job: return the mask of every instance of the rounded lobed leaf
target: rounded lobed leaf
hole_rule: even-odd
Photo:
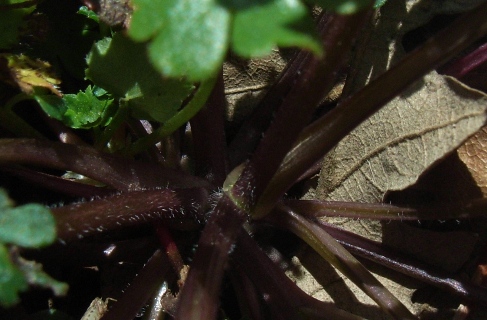
[[[47,245],[51,243],[55,240],[56,234],[55,221],[49,210],[44,206],[36,204],[28,204],[14,208],[10,208],[5,200],[7,198],[4,191],[0,189],[0,201],[4,202],[0,204],[0,242],[13,244],[25,247],[39,247]]]
[[[298,46],[309,50],[318,55],[322,54],[322,49],[319,41],[315,33],[313,24],[306,7],[299,0],[277,0],[262,2],[264,1],[254,1],[235,13],[232,32],[232,49],[238,54],[245,57],[254,57],[266,55],[277,46],[289,47],[290,46]]]

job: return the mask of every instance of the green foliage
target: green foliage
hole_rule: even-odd
[[[68,126],[74,128],[81,128],[86,129],[98,126],[106,126],[110,120],[110,115],[113,113],[111,108],[113,101],[104,89],[98,88],[93,89],[89,85],[84,92],[81,91],[77,94],[66,94],[62,97],[54,95],[48,95],[38,94],[33,96],[45,112],[50,116],[61,121]]]
[[[152,40],[149,46],[149,55],[152,61],[159,71],[168,76],[176,77],[185,76],[192,80],[200,80],[211,77],[221,66],[226,53],[229,40],[230,12],[213,0],[170,0],[166,1],[142,0],[137,0],[133,2],[136,9],[133,15],[129,33],[132,38],[138,41]]]
[[[35,4],[31,3],[30,6],[18,8],[9,8],[9,5],[13,5],[25,2],[25,0],[0,0],[0,6],[2,6],[2,10],[0,10],[0,49],[7,49],[14,45],[18,44],[19,38],[22,33],[22,29],[25,29],[27,26],[26,16],[33,12],[35,8]]]
[[[55,239],[55,223],[53,218],[48,209],[38,204],[28,204],[14,208],[3,208],[0,214],[0,242],[14,244],[25,247],[30,247],[34,248],[43,246],[52,243]]]
[[[269,54],[271,50],[277,46],[289,47],[290,46],[298,46],[319,54],[323,51],[313,31],[314,25],[309,17],[307,8],[297,0],[279,0],[269,1],[262,3],[263,1],[254,0],[248,1],[247,8],[235,12],[232,31],[232,49],[238,54],[244,57],[254,57]]]
[[[79,14],[84,16],[96,22],[97,23],[99,23],[99,18],[97,14],[91,10],[90,10],[85,6],[81,6],[79,10],[78,11]]]
[[[146,58],[146,48],[144,44],[134,42],[118,32],[111,38],[106,38],[95,43],[87,59],[88,65],[85,75],[97,85],[107,90],[115,97],[124,99],[131,109],[132,114],[139,118],[154,120],[164,122],[176,114],[183,100],[191,93],[194,88],[192,84],[184,80],[169,78],[163,78],[160,74]]]
[[[13,305],[18,302],[18,293],[27,289],[28,285],[36,285],[52,289],[56,295],[63,295],[67,290],[67,285],[54,280],[42,271],[42,266],[35,262],[25,260],[19,256],[15,246],[31,248],[37,248],[48,245],[54,241],[56,237],[55,221],[49,210],[43,206],[36,204],[28,204],[14,208],[12,202],[8,197],[4,190],[0,188],[0,305],[7,307]]]
[[[318,41],[312,32],[312,23],[303,4],[296,0],[287,1],[283,0],[249,1],[244,2],[231,0],[221,1],[212,0],[196,1],[186,0],[182,1],[174,0],[168,1],[134,0],[135,10],[130,27],[129,34],[136,41],[152,40],[149,44],[149,56],[159,71],[168,76],[178,77],[185,76],[192,80],[201,80],[213,76],[220,68],[231,42],[233,50],[245,57],[261,56],[268,53],[274,46],[302,46],[320,54],[321,50]]]

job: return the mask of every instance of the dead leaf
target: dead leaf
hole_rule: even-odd
[[[457,151],[459,157],[465,164],[474,180],[481,191],[484,197],[487,197],[487,127],[484,127],[462,145]]]
[[[269,56],[259,59],[243,60],[233,57],[224,64],[223,72],[225,85],[225,93],[227,101],[227,119],[233,122],[239,122],[244,118],[264,95],[270,85],[274,82],[281,71],[283,70],[289,59],[289,54],[284,54],[277,50],[273,50]]]
[[[482,127],[486,120],[487,96],[481,92],[470,89],[452,78],[438,75],[435,71],[423,78],[424,84],[419,88],[415,87],[393,100],[384,108],[366,121],[340,142],[336,148],[325,157],[316,194],[320,199],[340,201],[382,202],[385,192],[393,190],[401,190],[413,184],[423,172],[435,162],[454,150],[465,140]]]
[[[336,148],[325,157],[317,188],[310,190],[304,198],[340,201],[371,202],[381,202],[387,191],[402,190],[415,182],[422,173],[449,153],[454,151],[461,143],[483,126],[486,120],[487,96],[481,92],[469,88],[453,79],[431,72],[375,115],[366,121],[338,144]],[[359,40],[358,47],[364,50],[355,53],[352,63],[353,73],[344,89],[344,97],[355,92],[399,61],[406,54],[401,42],[406,33],[421,26],[437,14],[458,13],[476,6],[481,1],[388,1],[370,27]],[[376,241],[398,246],[417,258],[455,271],[471,254],[476,237],[463,232],[459,234],[447,233],[440,236],[429,231],[415,229],[410,242],[400,242],[413,234],[409,232],[396,233],[390,224],[367,220],[327,219],[332,223],[338,224],[343,228]],[[345,309],[355,308],[358,300],[364,304],[358,314],[373,319],[387,319],[380,311],[368,313],[375,304],[361,292],[352,290],[357,301],[345,297],[350,296],[349,288],[353,288],[347,279],[343,279],[347,285],[330,288],[325,286],[326,291],[332,292],[333,300]],[[413,312],[418,315],[436,312],[430,305],[413,302],[411,297],[418,285],[408,286],[399,279],[387,275],[384,277],[378,276],[379,280]],[[320,279],[325,282],[340,283],[334,277],[322,274]],[[326,295],[323,290],[315,289],[311,295],[317,297]],[[435,257],[428,257],[428,253],[441,252]],[[433,248],[419,247],[430,242]],[[399,229],[408,227],[398,222]],[[458,246],[450,246],[456,238]],[[299,286],[306,287],[297,280]]]
[[[51,65],[47,62],[39,60],[40,59],[34,60],[24,55],[2,54],[0,56],[0,80],[14,86],[18,86],[22,91],[28,94],[32,94],[35,87],[42,87],[47,89],[58,96],[62,95],[56,86],[60,84],[60,80],[53,75],[51,71]]]

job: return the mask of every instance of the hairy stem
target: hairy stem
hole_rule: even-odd
[[[242,224],[243,224],[247,217],[246,213],[236,206],[230,198],[224,194],[214,209],[198,243],[198,249],[196,253],[187,278],[180,294],[180,298],[176,315],[176,319],[193,320],[199,319],[203,320],[215,318],[218,310],[219,292],[222,281],[223,274],[227,261],[229,253],[231,252]]]
[[[165,168],[153,163],[139,162],[128,159],[102,153],[88,147],[29,139],[0,139],[0,165],[13,164],[24,164],[71,171],[81,174],[108,185],[120,191],[129,191],[150,188],[163,187],[169,185],[173,187],[210,187],[208,182],[193,176]]]
[[[119,229],[167,219],[178,219],[193,224],[201,222],[203,216],[208,194],[203,188],[174,190],[166,189],[130,192],[88,202],[79,203],[52,209],[57,225],[58,238],[62,241],[69,241]]]
[[[401,273],[457,295],[466,300],[480,302],[487,305],[487,289],[482,287],[478,286],[455,279],[445,274],[432,269],[432,268],[412,259],[406,257],[376,242],[346,231],[318,219],[316,223],[332,236],[349,251],[355,255],[369,260]]]

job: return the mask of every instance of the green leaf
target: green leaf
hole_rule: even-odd
[[[89,66],[85,75],[97,85],[107,90],[115,96],[127,101],[133,115],[139,118],[164,122],[176,114],[184,99],[190,95],[194,88],[193,83],[180,79],[163,78],[148,60],[145,44],[136,43],[117,32],[112,38],[106,38],[95,43],[87,59]]]
[[[45,93],[36,89],[34,92],[34,98],[39,104],[46,114],[47,114],[51,117],[60,121],[63,121],[63,117],[67,109],[65,103],[63,103],[62,98],[54,95],[43,94]]]
[[[314,0],[310,1],[307,1],[316,4],[322,7],[322,8],[336,12],[340,14],[352,14],[364,8],[373,2],[370,0]],[[378,6],[382,5],[385,0],[377,0],[375,1],[380,4]]]
[[[52,117],[61,121],[71,128],[81,128],[86,129],[101,125],[105,126],[109,120],[110,107],[114,101],[104,94],[95,95],[96,86],[93,90],[89,85],[84,93],[81,91],[77,94],[66,94],[62,97],[51,95],[35,95],[34,97],[46,113]]]
[[[197,81],[212,77],[220,68],[228,48],[230,19],[230,13],[223,7],[217,4],[216,0],[169,0],[165,1],[143,0],[134,0],[135,11],[133,15],[129,31],[129,36],[138,41],[153,40],[149,45],[149,53],[151,60],[159,71],[168,76],[175,77],[187,76],[189,80]]]
[[[1,0],[0,4],[3,8],[0,10],[0,49],[8,49],[12,46],[18,44],[21,31],[21,29],[27,27],[27,22],[25,19],[26,16],[34,11],[36,5],[31,3],[31,6],[23,8],[9,9],[8,6],[14,4],[25,2],[25,0]]]
[[[255,0],[251,1],[247,1],[245,6],[235,12],[232,33],[232,49],[238,54],[245,57],[254,57],[266,55],[277,46],[287,47],[292,46],[298,46],[309,50],[318,55],[322,54],[322,48],[318,39],[314,32],[314,26],[306,8],[299,0],[274,0],[270,1]]]
[[[4,307],[8,307],[13,305],[17,303],[19,299],[18,293],[27,289],[27,282],[22,273],[10,260],[10,256],[6,246],[0,243],[0,305]]]
[[[78,11],[78,14],[80,14],[96,22],[97,23],[99,23],[99,18],[97,14],[85,6],[81,6]]]
[[[80,92],[76,95],[72,94],[68,94],[63,97],[67,105],[67,110],[64,116],[64,122],[69,126],[73,128],[90,128],[101,124],[101,123],[104,118],[105,112],[114,100],[110,99],[101,100],[94,96],[89,86],[85,92]]]
[[[10,204],[4,190],[0,189],[0,201],[4,201],[0,205],[0,242],[14,244],[19,246],[36,248],[50,244],[55,240],[56,234],[56,230],[55,221],[49,210],[44,206],[37,204],[28,204],[14,208],[10,207],[11,203]]]

